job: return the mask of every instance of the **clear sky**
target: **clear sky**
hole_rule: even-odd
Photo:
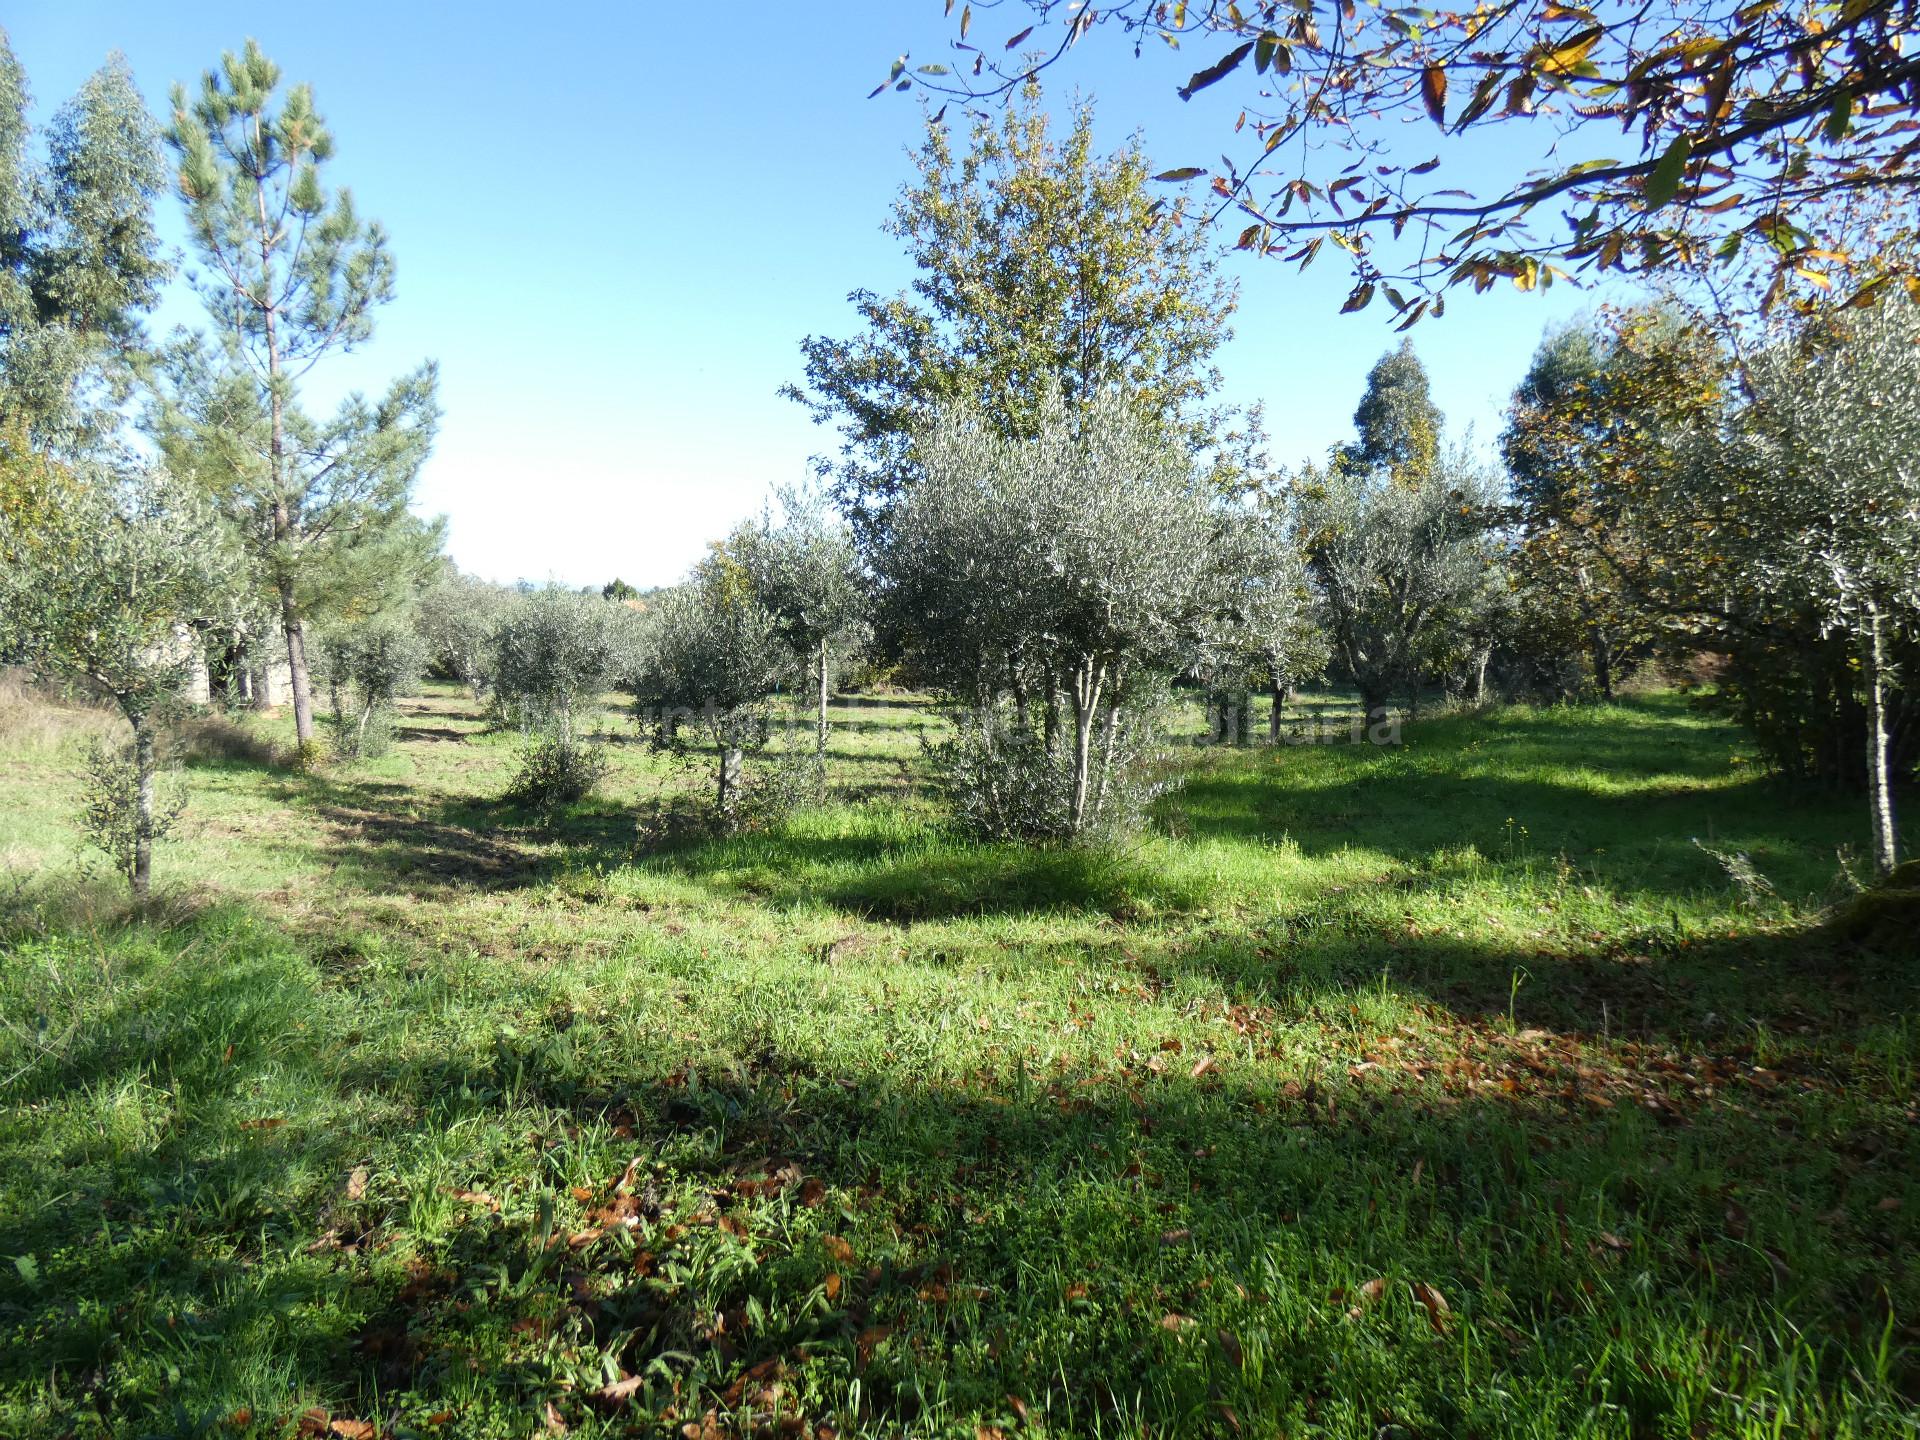
[[[426,355],[441,361],[445,420],[416,508],[450,517],[450,551],[463,568],[496,580],[668,583],[777,484],[797,481],[836,438],[775,390],[799,375],[802,335],[851,331],[850,290],[900,288],[911,268],[880,226],[920,131],[918,103],[902,95],[865,99],[896,53],[941,60],[950,33],[940,0],[762,0],[719,7],[612,0],[548,5],[349,0],[290,8],[205,0],[11,0],[5,22],[43,117],[118,48],[160,116],[173,81],[189,81],[252,34],[290,78],[310,81],[338,144],[331,175],[391,231],[400,283],[371,346],[336,366],[332,385],[374,388]],[[1236,255],[1226,262],[1242,288],[1235,337],[1220,357],[1230,400],[1264,400],[1280,458],[1314,456],[1345,437],[1366,369],[1394,342],[1384,304],[1350,318],[1336,314],[1351,278],[1328,256],[1308,272]],[[1487,440],[1544,327],[1595,303],[1563,285],[1546,294],[1455,295],[1445,317],[1413,332],[1450,422]],[[1131,59],[1130,46],[1086,45],[1048,87],[1092,93],[1113,142],[1138,128],[1157,167],[1201,163],[1223,151],[1237,103],[1225,84],[1183,105],[1172,88],[1196,67],[1192,53]],[[162,325],[198,321],[197,305],[184,293],[162,310]],[[1012,8],[978,17],[974,39],[1011,25]],[[178,239],[178,207],[167,201],[162,223]]]

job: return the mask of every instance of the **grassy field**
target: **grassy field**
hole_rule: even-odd
[[[1865,806],[1770,779],[1730,727],[1665,694],[1608,708],[1445,715],[1410,726],[1402,747],[1183,748],[1187,782],[1141,841],[1116,853],[965,847],[943,833],[919,783],[921,705],[899,697],[840,708],[832,744],[836,800],[763,835],[661,848],[643,843],[635,816],[703,778],[647,751],[608,709],[617,766],[603,796],[546,825],[501,803],[514,746],[444,688],[407,705],[396,750],[365,767],[301,777],[253,756],[277,731],[204,725],[190,738],[187,818],[155,868],[166,895],[140,916],[82,867],[71,829],[82,719],[9,711],[0,747],[0,1436],[115,1436],[951,1435],[1492,1436],[1913,1435],[1920,1387],[1920,1160],[1914,955],[1842,947],[1819,926]]]

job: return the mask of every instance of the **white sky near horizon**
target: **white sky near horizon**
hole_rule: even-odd
[[[110,0],[15,0],[4,23],[43,118],[118,48],[159,115],[172,82],[189,82],[252,34],[291,78],[309,80],[338,144],[330,175],[391,232],[400,282],[372,343],[316,379],[316,402],[355,386],[373,391],[426,356],[440,360],[445,418],[415,508],[449,517],[449,550],[462,568],[493,580],[667,584],[778,485],[799,482],[839,440],[776,390],[801,376],[800,338],[853,332],[852,289],[897,290],[912,277],[898,244],[879,230],[921,131],[919,107],[906,96],[865,97],[899,51],[934,59],[951,33],[939,0],[859,0],[830,7],[761,2],[713,9],[596,3],[531,12],[493,0],[466,5],[345,3],[293,12],[215,0],[175,6]],[[1297,461],[1345,440],[1367,368],[1396,342],[1384,304],[1356,317],[1336,313],[1351,279],[1331,255],[1306,272],[1232,253],[1225,264],[1242,291],[1235,336],[1218,357],[1231,402],[1264,401],[1277,459]],[[1562,284],[1545,293],[1454,294],[1445,317],[1413,331],[1452,433],[1488,442],[1543,330],[1596,304],[1596,296]],[[1225,84],[1184,105],[1172,93],[1192,57],[1132,55],[1120,45],[1084,46],[1047,85],[1091,93],[1108,143],[1139,129],[1156,167],[1203,163],[1228,148],[1236,101]],[[198,303],[177,284],[158,326],[199,323]],[[165,232],[184,239],[176,205],[163,202]],[[1500,144],[1542,143],[1522,126]],[[714,15],[756,17],[721,28]]]

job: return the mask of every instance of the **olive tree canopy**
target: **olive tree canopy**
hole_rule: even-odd
[[[1206,605],[1215,527],[1211,493],[1182,445],[1120,393],[1108,389],[1073,408],[1057,392],[1045,400],[1032,437],[1010,437],[975,410],[946,410],[915,442],[922,478],[899,506],[892,535],[875,558],[882,604],[913,668],[957,702],[978,711],[1010,696],[1025,716],[1037,704],[1047,713],[1048,741],[1059,745],[1068,777],[1060,833],[1080,834],[1097,822],[1101,798],[1096,740],[1115,733],[1128,695],[1181,668]]]

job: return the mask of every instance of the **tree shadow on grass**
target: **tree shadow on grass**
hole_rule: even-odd
[[[884,830],[828,835],[790,831],[690,842],[650,854],[641,862],[649,868],[713,885],[719,893],[739,894],[783,907],[824,904],[864,920],[911,923],[989,915],[1070,914],[1132,918],[1198,907],[1206,896],[1129,853],[1101,848],[970,843],[938,833],[903,845],[897,835]]]
[[[846,1397],[859,1379],[865,1424],[881,1433],[995,1416],[1012,1394],[1060,1428],[1182,1429],[1199,1413],[1212,1431],[1402,1426],[1415,1435],[1504,1430],[1476,1411],[1502,1390],[1567,1433],[1608,1396],[1636,1435],[1662,1433],[1692,1416],[1737,1413],[1736,1397],[1802,1363],[1817,1406],[1858,1402],[1892,1416],[1920,1391],[1909,1314],[1916,1277],[1885,1269],[1913,1222],[1888,1205],[1915,1153],[1893,1107],[1727,1059],[1708,1081],[1654,1064],[1596,1068],[1554,1037],[1516,1038],[1510,1052],[1471,1051],[1451,1069],[1412,1053],[1285,1080],[1242,1077],[1235,1046],[1278,1039],[1257,1022],[1207,1063],[1153,1047],[1029,1068],[992,1064],[942,1082],[888,1071],[839,1071],[763,1042],[742,1054],[716,1034],[711,1052],[608,1084],[578,1069],[579,1042],[558,1048],[533,1035],[489,1064],[430,1080],[434,1092],[527,1097],[608,1154],[570,1258],[544,1285],[553,1306],[622,1373],[651,1378],[623,1404],[731,1409],[773,1425],[789,1392]],[[1882,1380],[1855,1386],[1891,1325],[1898,1335]],[[427,1331],[465,1336],[471,1318],[444,1312],[421,1320]],[[499,1263],[500,1253],[476,1239],[459,1264]],[[592,1413],[595,1403],[575,1392],[562,1414]],[[504,1221],[494,1244],[527,1245]]]
[[[109,1433],[192,1433],[247,1407],[272,1426],[311,1402],[391,1428],[452,1410],[452,1423],[676,1429],[715,1409],[740,1431],[798,1414],[848,1433],[1013,1425],[1011,1397],[1062,1433],[1151,1432],[1572,1433],[1608,1414],[1617,1434],[1733,1430],[1756,1413],[1794,1428],[1889,1430],[1917,1397],[1913,1205],[1899,1205],[1920,1160],[1892,1068],[1863,1065],[1846,1086],[1729,1044],[1679,1065],[1554,1034],[1485,1031],[1431,1056],[1361,1012],[1355,985],[1301,977],[1297,1013],[1225,1012],[1216,1042],[1158,1040],[1146,985],[1103,1002],[1150,1027],[1127,1042],[1008,1047],[986,1032],[962,1069],[859,1062],[768,1025],[757,1006],[714,1012],[697,1048],[662,1046],[607,1017],[518,998],[477,1045],[467,1024],[426,1024],[441,1000],[429,953],[355,998],[264,922],[205,913],[177,931],[106,937],[116,969],[78,991],[59,979],[103,941],[78,934],[6,974],[7,1013],[84,1020],[22,1072],[9,1039],[0,1136],[15,1204],[0,1210],[0,1255],[34,1260],[0,1296],[0,1402],[41,1405],[30,1435],[66,1433],[85,1414]],[[1830,1046],[1866,1045],[1872,1016],[1826,1014]],[[1317,1033],[1339,1064],[1286,1065],[1303,1026]],[[629,1374],[642,1382],[615,1400],[594,1392]]]
[[[586,801],[547,814],[502,800],[429,795],[398,781],[309,776],[292,778],[272,788],[275,801],[313,819],[321,828],[319,834],[291,842],[348,874],[368,893],[442,894],[452,891],[512,891],[544,883],[569,865],[617,864],[632,856],[635,836],[633,812],[609,803]]]
[[[1551,948],[1453,935],[1413,935],[1356,912],[1335,896],[1316,907],[1255,925],[1213,924],[1140,962],[1155,977],[1188,974],[1204,977],[1241,1002],[1298,1018],[1316,995],[1371,989],[1415,998],[1452,1016],[1484,1026],[1538,1027],[1603,1043],[1610,1039],[1741,1048],[1748,1053],[1835,1037],[1842,1044],[1920,1007],[1920,969],[1901,945],[1856,945],[1821,923],[1783,924],[1753,933],[1713,936],[1667,932],[1617,934],[1605,949]]]
[[[1864,833],[1857,801],[1759,772],[1735,782],[1697,788],[1681,782],[1623,791],[1595,790],[1579,782],[1411,771],[1387,757],[1313,778],[1273,773],[1264,762],[1198,767],[1160,808],[1167,824],[1179,833],[1204,838],[1291,843],[1310,858],[1357,850],[1373,851],[1417,871],[1431,869],[1436,859],[1475,845],[1485,858],[1501,857],[1517,872],[1538,856],[1567,856],[1597,882],[1625,891],[1673,898],[1695,896],[1726,881],[1718,862],[1698,845],[1730,834],[1766,850],[1766,862],[1782,866],[1783,890],[1831,882],[1835,853]]]
[[[354,1157],[347,1134],[324,1122],[334,1078],[315,1044],[289,1034],[338,1035],[348,1029],[293,943],[227,909],[201,909],[173,931],[45,933],[15,952],[6,984],[10,1017],[36,1026],[41,1037],[0,1086],[0,1148],[13,1204],[0,1205],[0,1255],[13,1257],[0,1291],[0,1400],[52,1375],[56,1401],[40,1412],[51,1434],[72,1433],[56,1417],[87,1414],[113,1434],[116,1414],[141,1413],[145,1423],[195,1430],[247,1403],[285,1402],[287,1373],[300,1385],[346,1364],[332,1312],[349,1283],[285,1253],[292,1232],[326,1215],[355,1235],[371,1227],[373,1217],[340,1199]],[[245,1351],[272,1335],[273,1363]],[[22,916],[9,916],[9,929],[23,935]]]

